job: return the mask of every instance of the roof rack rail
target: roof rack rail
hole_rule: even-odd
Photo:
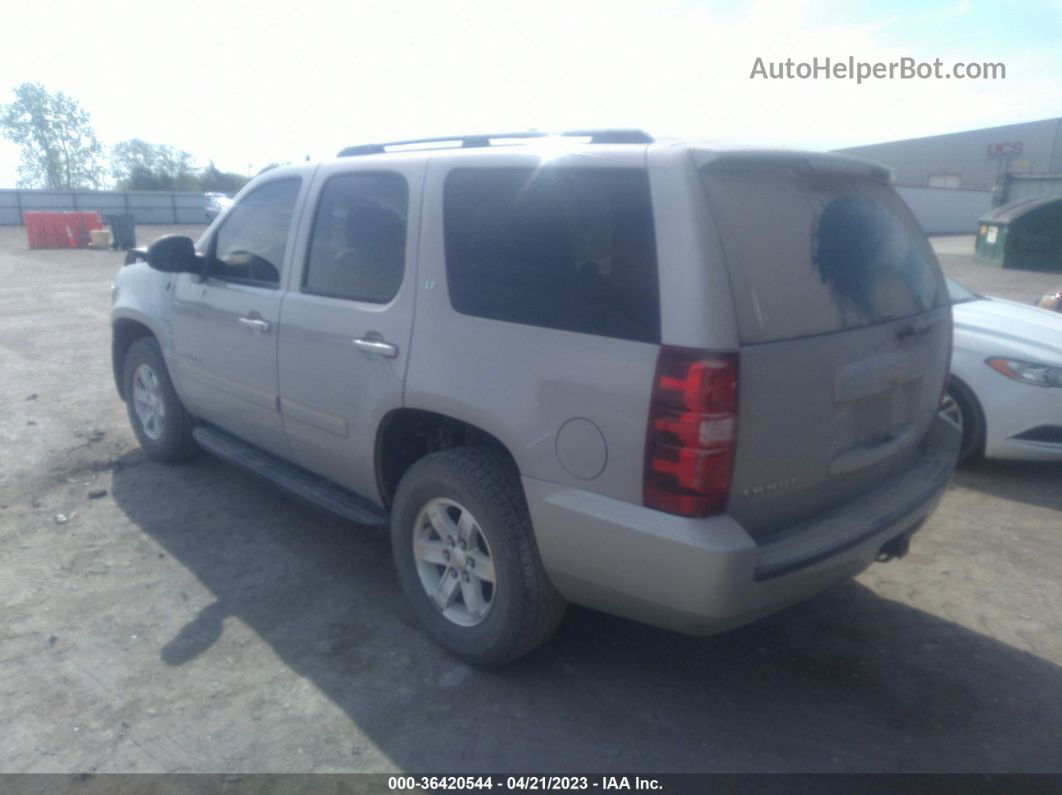
[[[651,144],[655,140],[647,133],[639,129],[589,129],[558,132],[529,131],[474,134],[476,135],[434,137],[358,145],[346,147],[338,153],[339,157],[357,156],[388,153],[388,148],[425,145],[422,149],[449,148],[484,148],[492,146],[494,140],[528,139],[554,137],[588,138],[591,144]],[[432,144],[450,144],[450,146],[429,146]]]

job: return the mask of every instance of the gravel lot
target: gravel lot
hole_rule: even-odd
[[[95,251],[27,251],[21,227],[0,230],[0,772],[537,771],[1062,771],[1062,520],[1062,466],[987,463],[962,471],[905,560],[874,567],[856,580],[750,627],[705,640],[685,637],[574,608],[556,639],[535,655],[499,672],[477,672],[444,655],[419,632],[392,573],[386,538],[331,518],[210,457],[177,468],[154,464],[139,452],[114,389],[109,363],[108,288],[122,255]],[[1062,276],[1003,271],[973,264],[960,239],[940,243],[947,272],[975,289],[1028,301],[1062,285]],[[175,228],[139,228],[141,241]]]

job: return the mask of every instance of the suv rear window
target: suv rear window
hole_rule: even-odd
[[[709,165],[701,171],[730,272],[742,342],[755,343],[802,337],[870,325],[919,314],[948,303],[938,263],[916,221],[898,195],[888,185],[851,174],[819,173],[800,174],[791,168],[746,162],[739,165]]]
[[[647,173],[639,169],[546,168],[457,169],[448,176],[445,187],[445,245],[450,301],[457,312],[498,320],[644,342],[660,342],[660,317],[655,238]]]

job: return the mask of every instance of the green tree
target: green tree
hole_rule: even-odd
[[[250,177],[231,172],[225,172],[218,169],[211,160],[207,167],[203,169],[199,176],[200,189],[205,192],[218,192],[230,195],[234,194],[250,181]]]
[[[192,162],[192,154],[166,145],[154,144],[135,138],[117,144],[113,147],[111,157],[112,173],[120,190],[161,190],[192,191],[200,189],[200,182]]]
[[[15,102],[0,105],[0,129],[5,137],[21,147],[21,161],[19,167],[19,186],[61,189],[99,188],[104,173],[102,162],[103,152],[88,114],[77,101],[62,92],[49,93],[42,84],[24,82],[15,89]]]

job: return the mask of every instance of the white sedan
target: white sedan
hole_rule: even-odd
[[[205,215],[207,223],[211,223],[220,215],[233,206],[235,200],[222,193],[205,193],[207,201],[205,211]]]
[[[954,335],[951,371],[945,406],[964,429],[960,460],[983,456],[1014,459],[1062,460],[1062,316],[1051,311],[1006,300],[977,295],[948,278],[948,286],[953,305]]]

